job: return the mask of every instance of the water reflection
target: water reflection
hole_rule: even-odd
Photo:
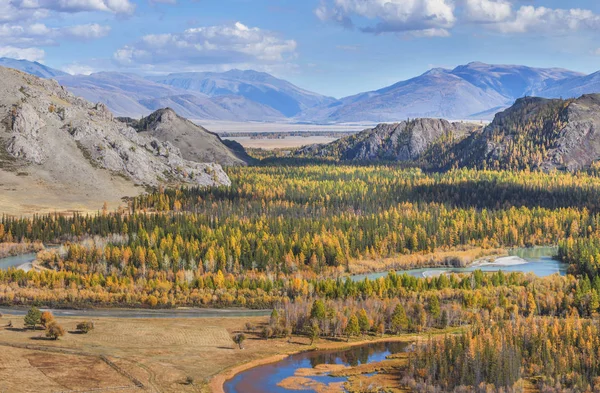
[[[282,381],[295,375],[298,369],[315,368],[320,365],[343,365],[355,367],[359,365],[382,361],[392,354],[404,351],[408,344],[400,342],[382,342],[358,346],[345,350],[319,351],[308,352],[292,355],[278,362],[257,367],[238,374],[223,386],[226,393],[285,393],[292,391],[277,385]],[[348,378],[325,375],[323,376],[314,376],[308,377],[314,382],[326,384],[345,382]],[[310,393],[316,391],[308,388],[301,391]]]

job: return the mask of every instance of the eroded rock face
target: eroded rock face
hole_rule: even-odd
[[[333,156],[343,160],[364,161],[375,161],[379,160],[390,161],[406,161],[417,160],[426,150],[429,146],[445,134],[450,133],[457,137],[461,137],[479,127],[470,123],[451,123],[442,119],[416,119],[399,123],[387,124],[381,124],[372,129],[365,130],[358,134],[346,137],[327,145],[319,146],[315,145],[300,149],[299,154],[321,157]]]
[[[114,119],[113,115],[104,104],[93,104],[72,95],[54,81],[42,79],[13,70],[0,68],[0,114],[7,129],[0,134],[8,153],[17,159],[36,164],[45,170],[56,172],[56,177],[60,177],[60,171],[83,177],[99,168],[127,177],[137,184],[154,186],[162,183],[176,181],[206,186],[230,184],[230,180],[218,164],[197,162],[184,159],[179,149],[167,141],[161,141],[149,135],[141,135],[128,125]]]

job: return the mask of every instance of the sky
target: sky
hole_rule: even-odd
[[[600,71],[600,1],[596,0],[0,0],[0,56],[32,60],[74,74],[108,71],[130,72],[147,75],[194,71],[225,71],[231,69],[251,69],[268,72],[306,89],[338,98],[383,87],[421,74],[433,67],[451,68],[474,61],[496,64],[518,64],[537,67],[559,67],[587,73]]]

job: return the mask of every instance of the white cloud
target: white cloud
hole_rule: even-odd
[[[465,12],[468,20],[474,22],[499,22],[508,19],[512,13],[512,6],[508,1],[502,0],[465,0]]]
[[[0,23],[12,22],[16,21],[25,20],[33,20],[43,18],[48,16],[50,13],[46,10],[39,10],[25,9],[17,7],[12,0],[0,0]]]
[[[296,42],[292,40],[285,40],[273,33],[254,27],[250,27],[238,22],[231,25],[201,27],[188,29],[181,33],[145,35],[135,43],[124,47],[116,51],[113,56],[114,60],[122,65],[136,66],[145,65],[158,65],[168,63],[191,64],[216,64],[257,63],[279,63],[295,56]]]
[[[96,39],[106,36],[110,31],[110,27],[96,24],[77,25],[54,28],[49,27],[42,23],[36,23],[27,25],[20,25],[0,24],[0,39],[13,45],[24,46],[41,46],[56,45],[59,38],[70,38],[83,40]]]
[[[58,30],[64,35],[79,39],[89,40],[90,39],[95,39],[104,37],[108,35],[111,29],[109,26],[104,26],[97,24],[87,24],[85,25],[79,25],[66,27]]]
[[[314,12],[320,20],[332,20],[350,28],[356,24],[352,19],[358,17],[375,21],[377,23],[365,27],[361,27],[361,31],[374,33],[397,32],[402,32],[417,36],[448,36],[448,30],[454,26],[456,19],[453,0],[323,0]]]
[[[78,63],[74,63],[61,67],[63,71],[68,73],[72,75],[89,75],[96,71],[95,70],[94,68],[87,65],[82,64]]]
[[[6,57],[25,60],[34,61],[42,61],[45,56],[45,52],[38,48],[19,48],[11,46],[0,46],[0,57]]]
[[[41,10],[46,10],[69,13],[97,11],[104,12],[109,12],[117,14],[129,14],[133,13],[136,7],[133,3],[128,0],[14,0],[10,3],[15,7],[20,9]]]
[[[527,33],[532,32],[555,33],[583,30],[600,30],[600,15],[594,14],[591,10],[575,9],[552,9],[544,7],[522,6],[510,19],[491,26],[502,33]]]
[[[595,56],[600,56],[600,48],[597,49],[593,51],[592,50],[592,54],[597,55]]]

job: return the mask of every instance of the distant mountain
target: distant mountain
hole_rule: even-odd
[[[511,99],[511,103],[518,98],[538,95],[549,84],[555,83],[557,81],[583,76],[583,74],[559,68],[534,68],[518,65],[492,65],[479,62],[473,62],[466,65],[459,66],[449,72],[484,90],[492,90],[497,92],[503,96]]]
[[[338,100],[302,89],[288,82],[263,72],[234,70],[221,73],[207,72],[178,73],[160,76],[144,77],[133,74],[109,72],[72,76],[37,63],[3,58],[0,63],[41,77],[57,79],[72,92],[94,102],[102,102],[117,115],[139,118],[165,107],[170,107],[180,115],[195,120],[262,121],[268,122],[289,121],[315,123],[372,122],[398,122],[414,118],[431,118],[491,120],[495,114],[509,107],[516,99],[527,96],[537,96],[547,98],[574,98],[585,94],[600,93],[600,73],[587,75],[559,68],[535,68],[518,65],[493,65],[475,62],[449,69],[435,68],[421,75],[378,90],[353,95]]]
[[[65,76],[69,74],[49,67],[37,62],[33,62],[25,60],[19,60],[10,58],[2,57],[0,60],[0,66],[8,68],[16,69],[29,74],[43,78],[54,78],[60,76]]]
[[[180,73],[147,78],[155,82],[190,91],[199,92],[212,97],[221,96],[238,96],[270,107],[287,117],[293,117],[302,111],[315,106],[332,103],[335,99],[302,89],[284,80],[276,78],[269,74],[250,70],[232,70],[221,73],[204,72],[190,73]]]
[[[507,107],[518,98],[544,91],[548,86],[563,80],[583,77],[580,73],[555,68],[545,69],[506,65],[491,65],[475,62],[450,70],[439,68],[433,69],[417,77],[378,90],[344,98],[331,104],[309,109],[300,114],[298,118],[305,121],[328,122],[347,122],[360,121],[391,122],[417,117],[430,117],[456,119],[483,118],[491,118],[497,111]]]
[[[324,107],[308,109],[299,118],[306,121],[337,122],[356,122],[360,121],[389,122],[402,121],[408,118],[423,117],[458,119],[465,119],[474,113],[481,112],[494,107],[505,107],[508,103],[508,99],[496,91],[481,89],[465,80],[442,69],[434,69],[420,76],[376,91],[364,93],[342,99],[338,102]]]
[[[319,158],[333,158],[344,161],[398,161],[403,162],[418,161],[425,152],[442,139],[461,139],[482,127],[475,124],[463,122],[451,123],[443,119],[434,119],[420,118],[413,120],[390,124],[380,124],[374,128],[365,130],[359,133],[345,137],[325,145],[314,145],[304,147],[296,151],[295,155]]]
[[[134,74],[111,72],[101,72],[89,75],[65,76],[55,78],[61,83],[66,86],[75,94],[83,97],[92,102],[101,102],[107,105],[109,109],[119,116],[139,117],[148,115],[161,108],[170,107],[183,116],[194,119],[206,119],[239,121],[260,120],[279,120],[285,117],[271,108],[243,98],[237,99],[237,105],[232,107],[229,102],[221,102],[201,93],[187,91],[163,84],[153,82]]]
[[[543,90],[539,92],[538,96],[549,98],[569,98],[578,97],[585,94],[596,93],[600,93],[600,71],[589,75],[578,76],[557,81],[552,84],[550,84]]]
[[[197,162],[214,162],[226,166],[246,165],[247,156],[243,150],[236,152],[225,145],[219,136],[179,116],[170,108],[159,110],[144,118],[137,120],[119,118],[135,129],[139,134],[155,138],[163,142],[168,142],[179,149],[184,159]]]

